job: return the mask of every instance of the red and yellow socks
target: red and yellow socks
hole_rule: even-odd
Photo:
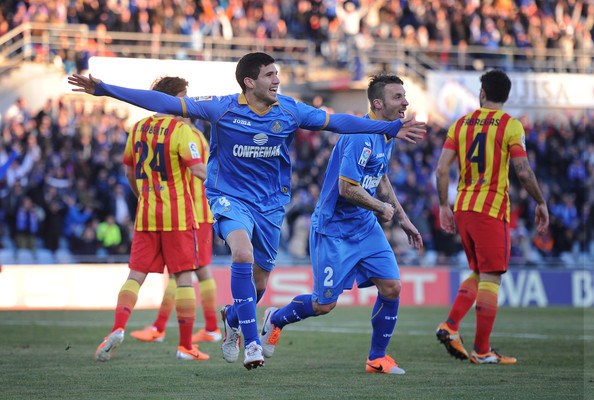
[[[166,287],[160,307],[158,313],[157,318],[153,324],[157,331],[161,332],[165,331],[166,325],[172,311],[175,306],[175,301],[176,283],[175,278],[170,278]]]
[[[489,338],[492,331],[498,308],[498,299],[499,283],[484,281],[479,283],[478,288],[476,311],[476,327],[474,347],[476,352],[480,354],[484,354],[490,350]]]
[[[119,328],[125,329],[126,325],[138,298],[138,293],[141,285],[135,280],[129,278],[123,285],[120,290],[115,311],[114,326],[113,324],[112,332]]]
[[[199,286],[201,301],[201,303],[203,310],[205,322],[205,330],[210,332],[214,331],[218,329],[217,319],[216,302],[216,281],[212,278],[210,278],[199,282]]]
[[[194,288],[191,286],[184,286],[182,287],[177,287],[175,293],[175,304],[178,320],[180,337],[178,345],[183,346],[187,349],[192,349],[192,342],[191,338],[195,319],[196,307],[196,297]]]
[[[460,322],[468,312],[473,305],[477,297],[477,293],[479,284],[479,275],[473,271],[467,279],[462,282],[460,286],[456,297],[449,314],[446,322],[451,329],[458,331]]]

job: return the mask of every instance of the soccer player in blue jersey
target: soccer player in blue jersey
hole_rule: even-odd
[[[207,165],[206,194],[215,220],[214,229],[219,236],[226,241],[231,251],[231,290],[234,304],[223,308],[221,312],[226,332],[222,344],[223,356],[226,361],[235,363],[239,354],[240,334],[244,336],[245,355],[244,366],[249,369],[265,365],[256,319],[256,304],[263,296],[269,275],[275,264],[285,206],[290,200],[291,164],[288,149],[298,128],[313,130],[328,130],[343,133],[363,133],[372,132],[392,138],[397,137],[413,142],[425,134],[425,124],[412,118],[398,119],[392,122],[376,121],[346,114],[331,114],[277,93],[280,82],[273,58],[268,54],[256,52],[247,54],[238,61],[235,77],[241,88],[241,93],[224,96],[176,97],[153,91],[131,89],[106,84],[95,78],[76,74],[69,76],[67,81],[76,87],[72,90],[100,96],[107,95],[141,107],[159,112],[211,121],[210,157]]]
[[[342,292],[352,288],[355,279],[359,288],[376,285],[378,294],[371,316],[372,333],[371,344],[366,364],[366,371],[371,373],[404,374],[404,370],[385,352],[397,322],[401,285],[398,265],[393,251],[379,223],[395,219],[408,236],[409,243],[418,249],[423,245],[420,233],[408,218],[397,198],[387,175],[389,161],[394,147],[394,140],[385,135],[341,135],[331,154],[319,200],[313,213],[309,240],[314,286],[312,294],[299,295],[283,308],[270,307],[265,312],[261,336],[264,357],[272,356],[283,327],[310,317],[327,314],[335,307]],[[371,78],[367,92],[371,110],[367,115],[368,119],[392,121],[403,117],[408,104],[402,80],[395,75],[379,74]]]

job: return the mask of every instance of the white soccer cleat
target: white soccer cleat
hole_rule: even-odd
[[[275,307],[270,307],[265,310],[262,329],[261,332],[261,340],[263,351],[263,355],[268,358],[272,357],[277,343],[280,337],[281,332],[281,328],[275,327],[271,321],[272,315],[279,309]]]
[[[95,353],[95,360],[104,362],[111,360],[116,350],[123,341],[124,339],[124,329],[119,328],[114,331],[104,338],[103,342],[99,345]]]
[[[230,305],[225,305],[221,310],[221,315],[222,321],[224,325],[224,334],[221,346],[223,357],[227,362],[232,363],[236,361],[239,356],[241,337],[241,333],[240,328],[234,328],[229,325],[227,321],[227,311]]]
[[[265,360],[264,362],[264,357],[262,353],[262,347],[255,340],[246,346],[245,351],[245,355],[244,364],[245,368],[249,370],[264,366]]]

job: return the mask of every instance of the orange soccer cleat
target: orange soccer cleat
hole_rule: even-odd
[[[201,361],[210,359],[209,355],[200,351],[199,350],[197,345],[192,345],[192,349],[187,349],[183,346],[178,346],[177,353],[177,358],[180,360],[194,360]]]
[[[129,335],[136,339],[147,342],[163,342],[165,338],[165,331],[160,332],[153,326],[147,326],[142,330],[132,331]]]
[[[436,336],[439,341],[444,345],[449,354],[455,358],[462,360],[468,359],[468,354],[466,350],[463,345],[463,341],[458,331],[455,331],[452,329],[444,322],[438,326],[436,332]]]
[[[220,329],[218,329],[214,331],[206,331],[205,329],[201,329],[193,335],[192,334],[192,339],[191,339],[193,343],[200,342],[219,342],[222,338],[222,334]]]
[[[366,372],[371,373],[377,373],[394,374],[401,375],[406,373],[402,368],[401,369],[391,356],[386,355],[386,356],[372,360],[368,358],[366,362]]]
[[[124,329],[119,328],[107,335],[102,342],[98,347],[95,353],[95,360],[104,362],[111,360],[116,350],[123,341],[124,339]]]
[[[471,352],[470,361],[475,364],[501,364],[506,365],[515,364],[518,360],[514,357],[501,355],[495,350],[491,348],[489,352],[483,354],[479,354],[474,351]]]

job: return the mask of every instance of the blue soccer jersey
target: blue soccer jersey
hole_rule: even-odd
[[[383,175],[387,173],[388,164],[393,148],[394,141],[382,135],[370,134],[361,135],[342,135],[333,150],[329,161],[319,199],[312,217],[312,227],[318,232],[327,236],[340,237],[358,237],[363,236],[370,231],[377,222],[377,218],[372,211],[355,205],[339,195],[339,179],[361,186],[373,197]]]
[[[258,112],[249,105],[244,94],[236,94],[224,96],[203,96],[191,98],[180,98],[151,90],[138,90],[100,83],[94,89],[97,96],[108,95],[135,105],[158,112],[208,120],[211,124],[211,151],[207,169],[207,178],[205,182],[208,198],[229,194],[253,205],[256,210],[266,211],[287,204],[290,199],[291,166],[288,149],[294,137],[294,133],[299,127],[310,130],[328,129],[335,132],[363,134],[367,136],[367,132],[394,137],[403,125],[401,119],[389,122],[357,117],[346,114],[329,114],[324,111],[297,101],[288,96],[278,95],[277,101],[264,112]]]
[[[278,101],[265,113],[259,114],[249,106],[243,94],[223,96],[205,96],[181,99],[185,113],[184,117],[201,118],[211,122],[211,149],[205,184],[208,197],[231,194],[263,211],[277,208],[288,203],[290,199],[291,169],[289,147],[293,140],[295,131],[300,127],[312,130],[320,130],[326,126],[329,117],[325,111],[306,105],[286,96],[278,95]]]

